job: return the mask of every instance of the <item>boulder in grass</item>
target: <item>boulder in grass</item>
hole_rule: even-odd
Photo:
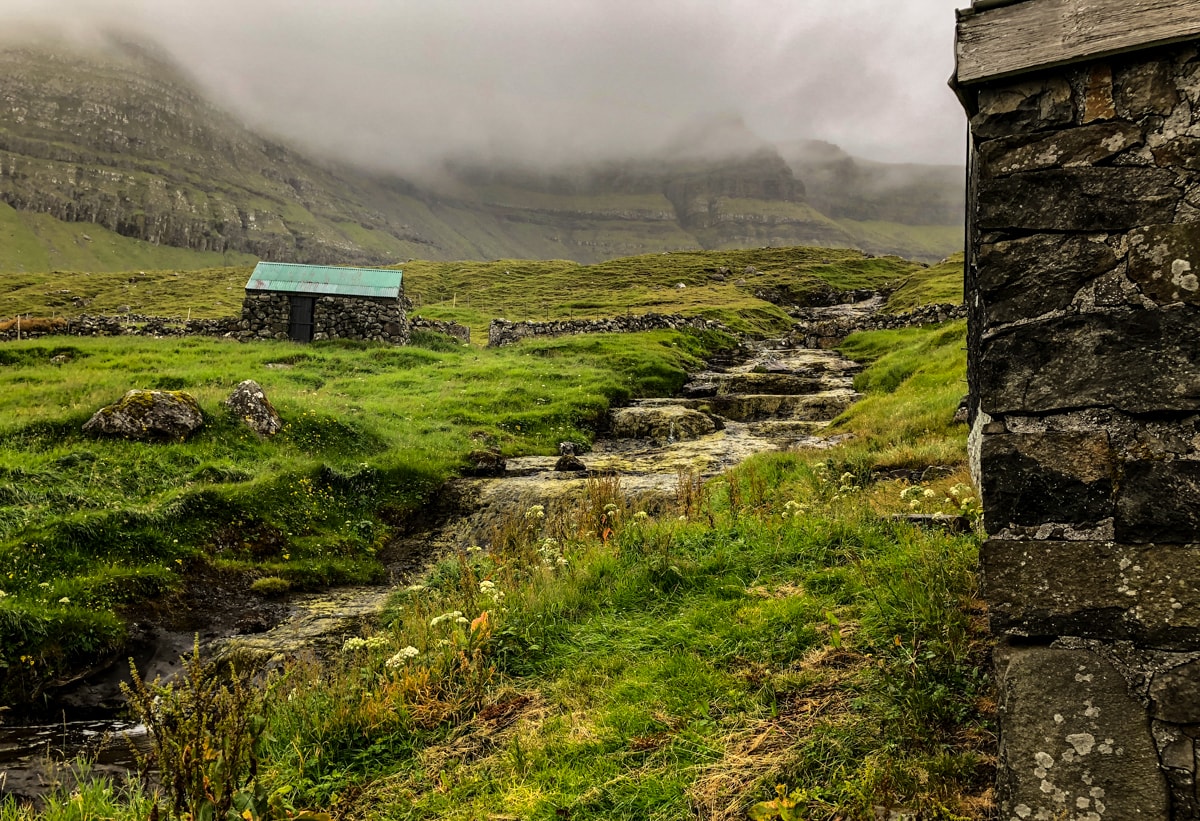
[[[225,400],[224,404],[228,411],[244,425],[261,436],[273,436],[282,429],[283,424],[279,414],[267,398],[261,386],[253,380],[245,380],[239,384],[231,395]]]
[[[130,390],[115,404],[104,407],[95,413],[83,427],[84,432],[139,441],[158,442],[183,441],[204,425],[204,417],[197,400],[184,391]]]
[[[473,451],[467,456],[467,465],[463,472],[469,476],[481,477],[502,476],[506,470],[506,462],[499,448],[492,448]]]

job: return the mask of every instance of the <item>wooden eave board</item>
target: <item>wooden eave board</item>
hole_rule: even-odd
[[[961,14],[958,24],[956,82],[963,85],[1007,77],[1090,59],[1096,59],[1200,37],[1200,0],[1028,0],[1011,5]]]

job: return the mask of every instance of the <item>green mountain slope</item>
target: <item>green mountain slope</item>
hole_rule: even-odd
[[[24,215],[44,215],[37,229],[23,216],[23,241],[0,248],[0,272],[59,266],[76,270],[145,267],[209,267],[223,261],[207,255],[237,254],[321,263],[388,264],[411,259],[567,258],[584,263],[659,251],[801,245],[850,247],[933,260],[959,248],[958,231],[906,216],[903,210],[833,209],[810,199],[793,166],[772,146],[751,141],[741,150],[715,157],[683,149],[670,160],[612,163],[559,173],[460,166],[448,168],[436,189],[314,159],[255,133],[200,95],[185,75],[154,50],[114,38],[85,52],[76,46],[0,47],[0,201]],[[147,258],[137,247],[113,242],[104,254],[61,238],[76,233],[109,235],[91,226],[156,247],[173,247],[207,254],[197,258]],[[64,226],[90,224],[82,233]]]

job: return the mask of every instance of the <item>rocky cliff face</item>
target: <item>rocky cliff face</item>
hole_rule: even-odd
[[[519,257],[568,258],[587,263],[624,255],[675,249],[817,244],[930,257],[955,250],[951,245],[914,252],[891,236],[876,240],[840,225],[807,200],[805,184],[779,152],[764,144],[705,159],[683,153],[669,159],[608,164],[553,173],[463,166],[447,168],[447,185],[437,190],[307,158],[286,146],[256,134],[208,101],[166,59],[141,45],[117,41],[89,51],[56,47],[0,47],[0,201],[22,210],[48,214],[62,221],[96,223],[128,237],[196,250],[249,252],[265,259],[378,265],[418,257],[434,259]]]

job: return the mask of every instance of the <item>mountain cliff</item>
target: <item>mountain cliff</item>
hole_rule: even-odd
[[[131,240],[204,252],[323,263],[383,264],[414,258],[568,258],[583,262],[663,250],[805,244],[847,246],[924,258],[940,257],[956,249],[959,214],[939,178],[926,183],[934,193],[910,202],[913,188],[873,186],[889,169],[852,160],[806,164],[762,142],[711,152],[704,143],[721,129],[702,130],[669,158],[611,163],[553,172],[455,163],[440,171],[441,184],[419,184],[313,158],[253,131],[201,95],[182,72],[150,47],[111,37],[100,46],[0,46],[0,200],[21,214],[42,214],[63,223],[99,226]],[[0,268],[22,267],[0,255]]]

